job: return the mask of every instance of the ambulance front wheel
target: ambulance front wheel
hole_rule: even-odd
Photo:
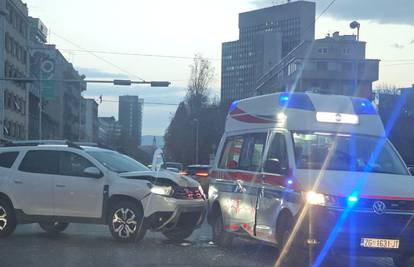
[[[290,213],[286,211],[281,213],[278,220],[277,225],[276,231],[277,239],[279,246],[279,255],[276,266],[288,267],[292,266],[299,267],[305,267],[310,266],[311,256],[303,247],[299,245],[301,242],[299,236],[292,235],[292,231],[294,226],[294,218]]]
[[[217,211],[214,217],[213,216],[212,229],[213,242],[218,246],[223,247],[227,247],[231,246],[233,238],[230,233],[226,232],[224,225],[224,222],[221,211]]]

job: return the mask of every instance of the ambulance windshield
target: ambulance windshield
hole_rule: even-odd
[[[293,137],[295,149],[295,157],[297,169],[320,169],[346,171],[385,173],[401,175],[409,175],[402,161],[398,156],[388,140],[377,137],[354,135],[322,133],[294,132]]]

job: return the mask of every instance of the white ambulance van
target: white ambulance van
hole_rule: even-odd
[[[371,102],[362,98],[304,93],[275,93],[234,102],[230,108],[223,136],[210,175],[208,222],[212,225],[214,243],[223,246],[231,245],[232,237],[237,235],[252,238],[282,247],[288,262],[290,252],[304,251],[317,264],[322,262],[328,253],[336,252],[392,256],[397,266],[414,253],[414,180],[404,162],[386,136],[383,124]],[[294,258],[304,262],[302,258],[294,254]]]

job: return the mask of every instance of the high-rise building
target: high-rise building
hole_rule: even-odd
[[[328,36],[322,39],[304,42],[293,50],[290,54],[285,57],[258,80],[257,95],[261,95],[275,92],[292,91],[301,92],[310,91],[328,94],[336,94],[343,95],[358,96],[372,99],[372,83],[378,79],[379,75],[379,60],[375,59],[366,59],[366,42],[358,41],[356,35],[341,35],[336,31],[332,36]]]
[[[0,4],[0,73],[7,78],[22,78],[27,77],[29,64],[28,59],[28,8],[21,0],[2,0]],[[0,81],[0,141],[27,139],[28,130],[28,118],[27,114],[28,100],[27,87],[26,83],[11,81]]]
[[[143,106],[144,100],[139,98],[138,96],[133,96],[128,95],[124,96],[119,96],[119,122],[121,126],[122,138],[125,142],[125,147],[137,148],[141,144],[142,128],[142,118]]]
[[[94,99],[88,99],[82,98],[81,103],[81,128],[80,141],[89,142],[94,142],[94,143],[98,142],[98,130],[99,126],[98,119],[98,105]]]
[[[121,127],[118,121],[112,116],[113,117],[98,117],[98,123],[99,127],[98,132],[98,143],[103,146],[112,149],[117,150],[121,150]]]
[[[239,14],[239,40],[225,43],[222,44],[222,64],[221,87],[221,98],[222,102],[227,103],[233,100],[247,98],[255,95],[255,91],[257,79],[269,70],[273,65],[277,63],[285,56],[303,41],[310,41],[314,40],[315,32],[314,22],[315,18],[315,2],[297,1],[284,4],[247,12]]]

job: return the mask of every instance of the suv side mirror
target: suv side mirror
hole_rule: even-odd
[[[88,177],[95,178],[100,178],[102,177],[102,173],[101,172],[98,168],[94,167],[89,167],[85,169],[84,168],[83,174]]]
[[[281,174],[282,174],[283,170],[282,169],[281,163],[280,163],[279,159],[273,158],[274,159],[269,159],[265,161],[263,168],[263,171],[268,173]]]
[[[409,167],[408,169],[412,177],[413,175],[414,177],[414,167]]]

